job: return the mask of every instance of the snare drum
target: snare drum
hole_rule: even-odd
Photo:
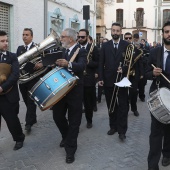
[[[148,106],[150,111],[155,118],[160,122],[164,124],[169,124],[170,122],[170,90],[167,88],[164,87],[154,91],[150,94],[150,97],[147,101]]]
[[[63,68],[56,67],[41,78],[40,79],[32,88],[29,92],[30,93],[30,97],[32,98],[42,111],[43,111],[51,107],[64,97],[75,85],[78,78],[77,76],[73,76],[70,72]]]

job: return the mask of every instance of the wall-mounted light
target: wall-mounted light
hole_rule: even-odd
[[[56,18],[60,18],[62,16],[61,12],[59,8],[56,8],[53,13],[58,17]]]

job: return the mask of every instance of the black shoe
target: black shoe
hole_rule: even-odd
[[[107,133],[108,135],[112,135],[116,132],[118,132],[114,129],[110,129]]]
[[[96,102],[101,103],[101,100],[97,99],[99,100]]]
[[[66,158],[66,163],[68,163],[69,164],[74,162],[75,160],[75,159],[74,155],[67,155]]]
[[[162,162],[162,166],[166,166],[170,165],[170,158],[163,157]]]
[[[134,110],[134,115],[137,116],[139,116],[139,112],[136,110],[135,112]]]
[[[87,123],[86,127],[88,128],[92,128],[92,123]]]
[[[23,147],[23,141],[19,142],[16,142],[15,146],[14,146],[13,150],[17,150]]]
[[[97,106],[94,106],[93,111],[96,112],[97,110]]]
[[[143,102],[145,102],[145,98],[143,98],[139,99]]]
[[[31,125],[25,125],[25,130],[28,132],[32,131],[31,130]]]
[[[64,139],[62,139],[62,141],[60,143],[60,147],[64,147],[65,143]]]
[[[85,113],[85,109],[82,109],[82,113]]]
[[[119,139],[123,141],[127,138],[126,137],[125,134],[119,134]]]

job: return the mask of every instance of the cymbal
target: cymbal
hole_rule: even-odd
[[[11,65],[6,63],[0,63],[0,75],[3,74],[4,74],[8,77],[11,72]]]

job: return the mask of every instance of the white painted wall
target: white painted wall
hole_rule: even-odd
[[[11,6],[10,11],[11,16],[10,17],[10,32],[11,50],[12,52],[16,52],[18,46],[23,44],[22,37],[23,29],[26,28],[31,28],[33,29],[34,37],[33,41],[37,43],[41,43],[44,38],[44,0],[1,0],[1,2],[12,5]],[[49,12],[53,12],[56,8],[60,8],[60,9],[66,20],[65,27],[69,27],[69,18],[74,16],[74,14],[77,14],[80,21],[83,23],[83,5],[90,5],[90,22],[92,26],[93,24],[93,35],[96,35],[96,17],[95,12],[96,4],[96,0],[53,0],[57,2],[54,2],[51,0],[48,1],[48,10]],[[82,25],[82,28],[84,28],[84,25]]]

